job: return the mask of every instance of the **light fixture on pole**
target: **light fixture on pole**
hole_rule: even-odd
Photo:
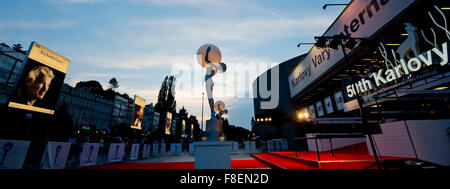
[[[349,37],[342,34],[338,35],[330,36],[316,36],[315,38],[317,42],[316,42],[315,46],[319,48],[325,48],[327,47],[332,49],[337,50],[339,46],[342,46],[348,49],[353,49],[357,47],[355,46],[365,46],[366,42],[366,38],[354,37]]]
[[[323,7],[324,11],[328,6],[346,6],[349,4],[325,4]]]
[[[316,41],[316,42],[315,46],[321,48],[325,48],[327,44],[327,39],[322,37],[315,37]]]
[[[297,46],[298,48],[302,45],[313,45],[317,43],[299,43]]]
[[[345,47],[348,49],[354,49],[357,43],[356,39],[352,38],[346,41],[348,42],[345,43]]]
[[[334,35],[328,46],[332,49],[337,50],[339,46],[342,42],[342,38],[340,36],[336,35]]]

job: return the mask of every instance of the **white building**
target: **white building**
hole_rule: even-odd
[[[156,132],[158,128],[159,123],[160,115],[159,113],[155,111],[153,104],[152,102],[150,105],[146,105],[144,110],[144,114],[143,127],[144,132]]]
[[[116,95],[114,99],[114,109],[113,109],[111,125],[116,125],[124,123],[127,124],[131,124],[131,120],[132,104],[129,103],[128,99],[124,98],[120,96]]]
[[[107,129],[110,127],[112,114],[114,106],[114,104],[112,101],[103,99],[102,97],[98,96],[97,95],[95,102],[95,109],[94,107],[95,114],[94,125],[96,125],[96,128],[99,129]]]
[[[61,105],[66,104],[67,106],[67,110],[73,120],[74,127],[83,126],[92,126],[98,129],[108,129],[110,126],[111,119],[113,107],[113,101],[104,100],[101,96],[94,94],[90,92],[85,89],[74,88],[68,85],[69,84],[64,84],[61,89],[57,105],[57,110]]]

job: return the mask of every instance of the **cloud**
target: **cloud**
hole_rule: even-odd
[[[232,3],[227,1],[221,0],[135,0],[135,2],[142,2],[151,3],[155,4],[172,6],[175,5],[179,5],[198,6],[202,7],[209,6],[213,6],[218,7],[229,6],[233,5]]]
[[[79,75],[78,75],[76,80],[81,81],[89,80],[95,78],[106,78],[119,77],[122,79],[143,79],[147,77],[146,75],[142,74],[126,74],[108,73],[83,73]]]
[[[262,7],[240,0],[236,1],[224,0],[132,0],[135,2],[142,3],[146,3],[151,5],[168,6],[172,7],[175,6],[187,6],[194,7],[203,12],[209,13],[213,15],[220,15],[218,14],[227,15],[244,14],[248,16],[253,13],[265,15],[270,15],[281,16],[277,13],[274,10]]]
[[[51,0],[52,2],[65,3],[71,3],[75,4],[86,3],[95,3],[102,2],[106,2],[109,0]]]
[[[140,28],[142,32],[138,35],[142,42],[147,42],[158,43],[164,41],[174,41],[181,44],[184,42],[193,42],[201,40],[214,40],[222,42],[233,42],[259,44],[272,40],[276,40],[282,38],[286,38],[294,36],[302,37],[303,36],[312,36],[317,30],[327,26],[332,22],[332,18],[323,16],[317,17],[308,17],[299,19],[289,18],[249,18],[245,19],[239,18],[230,19],[212,18],[208,19],[202,18],[158,19],[144,19],[133,21],[130,25],[135,28]],[[159,36],[157,39],[153,36]]]
[[[0,20],[0,29],[6,29],[10,30],[21,29],[49,29],[53,30],[64,29],[72,28],[77,25],[78,22],[74,20],[59,20],[39,21],[33,21],[13,20],[7,20],[9,21]]]
[[[83,63],[87,65],[94,66],[100,68],[116,68],[132,70],[138,70],[150,68],[169,68],[176,63],[194,62],[194,55],[188,56],[178,55],[174,56],[166,55],[159,55],[147,54],[149,55],[135,54],[132,52],[130,52],[126,55],[122,54],[117,56],[116,57],[117,53],[108,52],[104,55],[92,54],[91,56],[87,55],[83,57],[74,57],[74,61]]]

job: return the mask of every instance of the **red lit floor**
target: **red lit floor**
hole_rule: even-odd
[[[135,163],[128,162],[124,163],[117,163],[91,167],[87,167],[84,169],[194,169],[194,162],[183,162],[149,163]],[[245,159],[243,160],[231,160],[231,168],[234,169],[265,169],[269,168],[269,167],[261,162],[254,159]]]
[[[324,152],[320,152],[320,161],[317,161],[318,159],[317,153],[308,151],[302,152],[285,151],[281,152],[255,153],[250,155],[255,159],[241,159],[231,160],[231,169],[265,169],[269,168],[280,169],[364,169],[374,164],[375,162],[374,157],[369,154],[367,147],[365,143],[362,143],[335,150],[334,151],[334,157],[330,151]],[[84,168],[82,169],[194,169],[194,162],[177,162],[155,163],[141,163],[125,162],[123,163],[116,163]],[[399,157],[380,157],[383,159],[403,159]]]
[[[252,154],[252,156],[262,161],[269,163],[278,168],[293,169],[305,169],[309,168],[332,169],[364,169],[374,164],[375,160],[373,156],[370,155],[367,148],[366,143],[360,143],[347,147],[334,150],[334,157],[331,151],[323,152],[319,153],[320,157],[320,161],[318,161],[318,156],[317,152],[307,151],[302,152],[286,151],[263,153]],[[380,157],[385,160],[390,159],[404,159],[400,157]]]

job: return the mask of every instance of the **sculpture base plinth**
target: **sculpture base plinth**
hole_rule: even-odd
[[[195,150],[195,169],[231,169],[231,159],[230,155],[231,147],[231,142],[209,141],[211,142],[194,142]]]
[[[206,121],[206,128],[207,136],[206,134],[207,140],[208,141],[219,141],[222,136],[222,132],[223,128],[222,124],[222,120],[218,119],[212,119]]]

